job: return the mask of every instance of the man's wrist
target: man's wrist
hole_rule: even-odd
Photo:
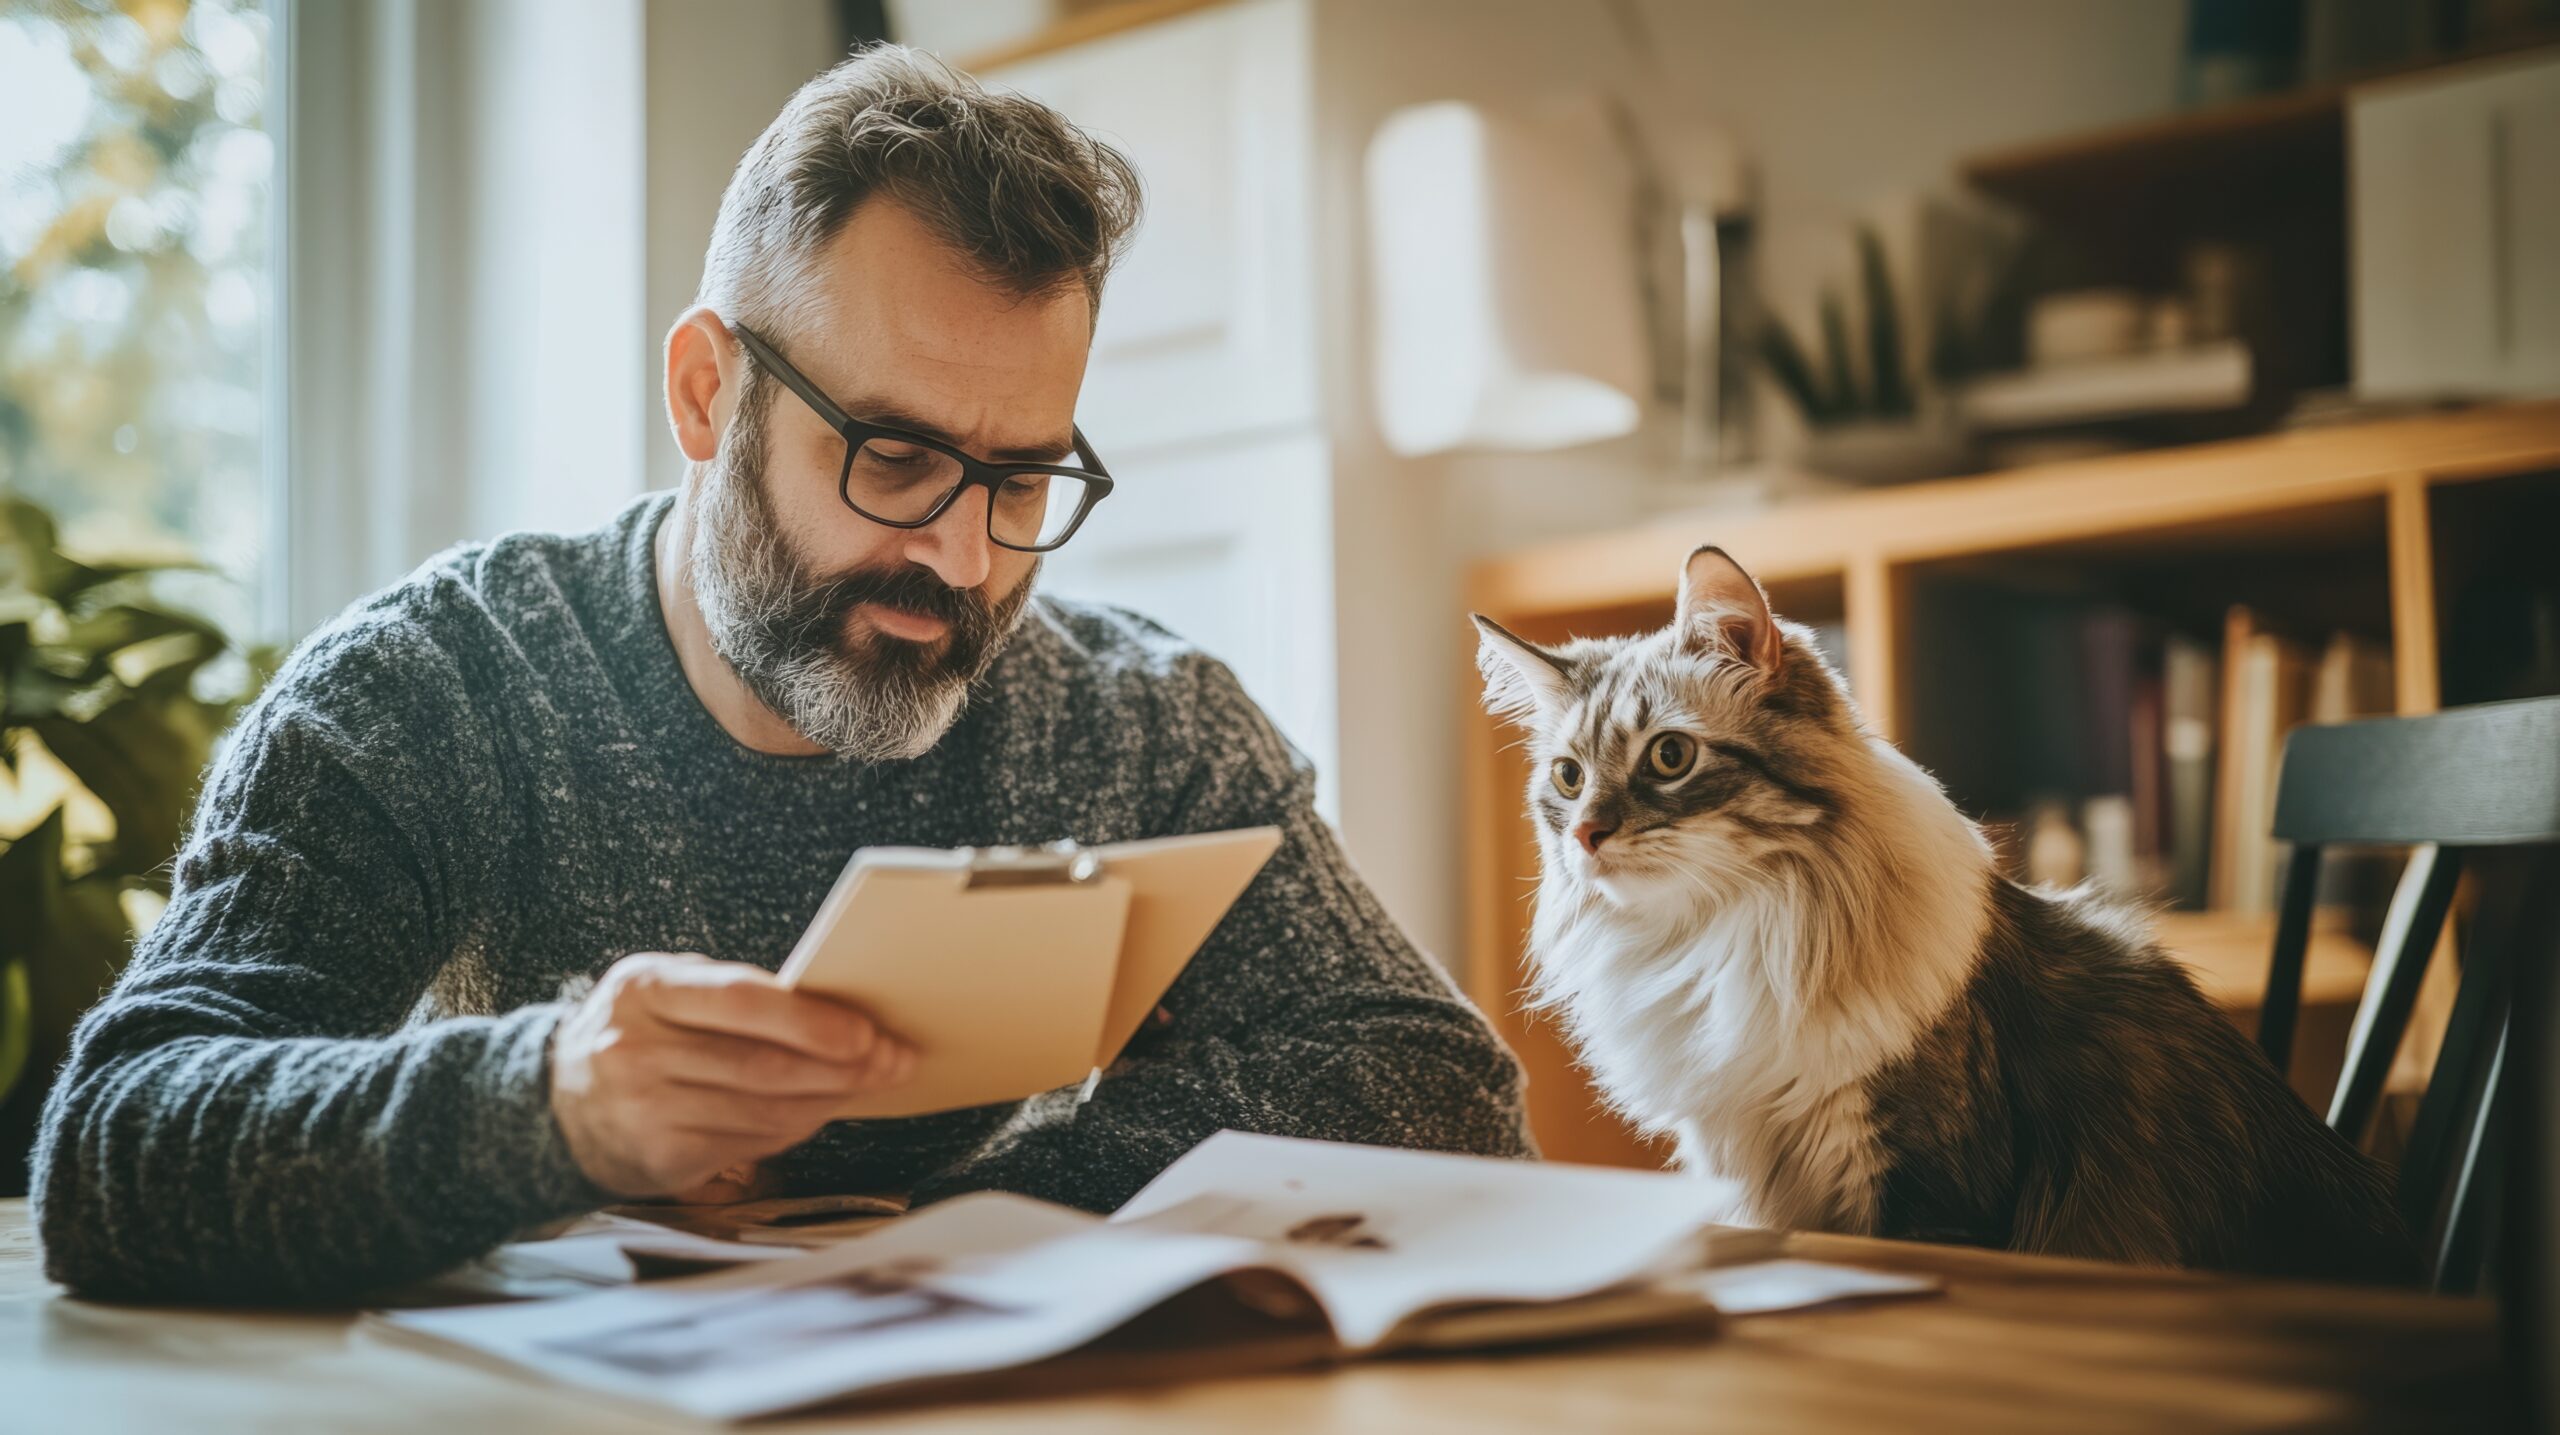
[[[552,1100],[552,1043],[570,1005],[557,1001],[520,1008],[497,1018],[489,1049],[488,1094],[493,1131],[470,1152],[479,1176],[529,1212],[528,1224],[597,1208],[620,1199],[587,1176],[575,1157]]]

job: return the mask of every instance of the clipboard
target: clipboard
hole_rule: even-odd
[[[915,1074],[900,1088],[854,1096],[837,1119],[915,1116],[1021,1099],[1083,1081],[1118,1058],[1178,975],[1281,843],[1279,828],[1262,827],[1088,847],[932,849],[868,848],[855,852],[778,974],[784,983],[859,1005],[918,1050]]]

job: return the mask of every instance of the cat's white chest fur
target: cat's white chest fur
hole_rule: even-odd
[[[1987,922],[1985,854],[1978,836],[1899,755],[1888,750],[1856,807],[1864,824],[1883,818],[1899,861],[1855,872],[1855,851],[1876,852],[1870,831],[1836,848],[1844,869],[1820,879],[1738,884],[1712,902],[1666,890],[1659,901],[1611,902],[1550,874],[1533,940],[1538,962],[1537,1003],[1561,1016],[1604,1095],[1647,1132],[1676,1137],[1682,1166],[1740,1180],[1762,1225],[1865,1233],[1874,1229],[1883,1161],[1869,1113],[1868,1078],[1905,1055],[1962,994]]]

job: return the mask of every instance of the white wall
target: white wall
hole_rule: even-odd
[[[473,102],[456,109],[462,129],[456,161],[470,178],[461,257],[468,270],[461,291],[469,360],[458,375],[469,423],[461,455],[465,505],[459,536],[477,538],[512,529],[574,531],[595,525],[639,489],[647,405],[629,381],[634,356],[650,346],[641,313],[643,39],[637,0],[471,0],[461,34]]]
[[[285,569],[270,622],[295,637],[446,545],[520,528],[591,527],[644,488],[671,486],[683,471],[665,423],[659,375],[662,337],[691,297],[721,191],[740,156],[797,85],[835,59],[841,42],[829,0],[768,0],[742,5],[640,0],[287,0],[285,167],[286,496],[276,520]]]
[[[641,108],[640,0],[438,0],[331,0],[284,5],[283,256],[284,402],[278,425],[286,474],[277,531],[284,567],[271,620],[281,636],[298,636],[450,543],[523,527],[582,527],[639,489],[643,404],[628,382],[644,340],[640,322]]]
[[[643,250],[644,335],[636,383],[645,403],[645,487],[670,488],[681,479],[684,465],[664,418],[661,359],[664,338],[695,293],[720,196],[738,161],[798,86],[841,57],[842,39],[830,0],[758,0],[751,4],[714,4],[696,0],[646,0],[645,123],[646,187]]]
[[[1451,956],[1462,936],[1459,727],[1472,638],[1460,608],[1464,567],[1490,550],[1631,517],[1627,473],[1644,449],[1637,441],[1541,458],[1398,460],[1385,450],[1369,408],[1361,154],[1379,119],[1398,106],[1443,97],[1502,103],[1541,91],[1627,84],[1632,68],[1599,0],[1316,0],[1319,276],[1323,298],[1325,401],[1334,442],[1341,820],[1346,842],[1382,898],[1426,948]],[[1781,306],[1799,302],[1825,277],[1861,207],[1946,178],[1955,159],[1972,151],[2158,113],[2172,105],[2183,7],[2154,0],[1793,0],[1640,0],[1664,79],[1644,83],[1647,103],[1679,105],[1728,128],[1760,166],[1764,204],[1763,280]]]

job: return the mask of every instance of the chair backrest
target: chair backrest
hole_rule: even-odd
[[[2560,696],[2487,704],[2418,717],[2373,719],[2298,728],[2287,739],[2279,781],[2273,836],[2288,843],[2317,846],[2349,844],[2487,846],[2560,842]]]
[[[2479,705],[2421,717],[2377,719],[2298,729],[2287,739],[2273,835],[2289,844],[2260,1042],[2281,1070],[2289,1058],[2323,848],[2352,845],[2409,845],[2415,850],[2379,942],[2329,1120],[2355,1139],[2369,1121],[2462,874],[2471,873],[2476,901],[2455,1004],[2401,1167],[2401,1212],[2430,1245],[2438,1286],[2468,1288],[2485,1266],[2506,1143],[2497,1133],[2519,1105],[2510,1076],[2540,1047],[2542,1012],[2535,1004],[2514,1008],[2517,962],[2536,971],[2552,959],[2560,912],[2544,895],[2560,883],[2560,697]],[[2511,1045],[2511,1009],[2529,1028]],[[2539,1134],[2526,1132],[2527,1150],[2539,1149]]]
[[[2513,1146],[2507,1168],[2506,1239],[2500,1258],[2506,1366],[2515,1383],[2513,1406],[2525,1416],[2521,1429],[2560,1430],[2560,1142],[2546,1137],[2560,1118],[2560,1043],[2550,1038],[2560,1031],[2560,950],[2552,950],[2546,963],[2525,962],[2519,973],[2515,1018],[2541,1039],[2523,1043],[2523,1062],[2510,1111]]]

